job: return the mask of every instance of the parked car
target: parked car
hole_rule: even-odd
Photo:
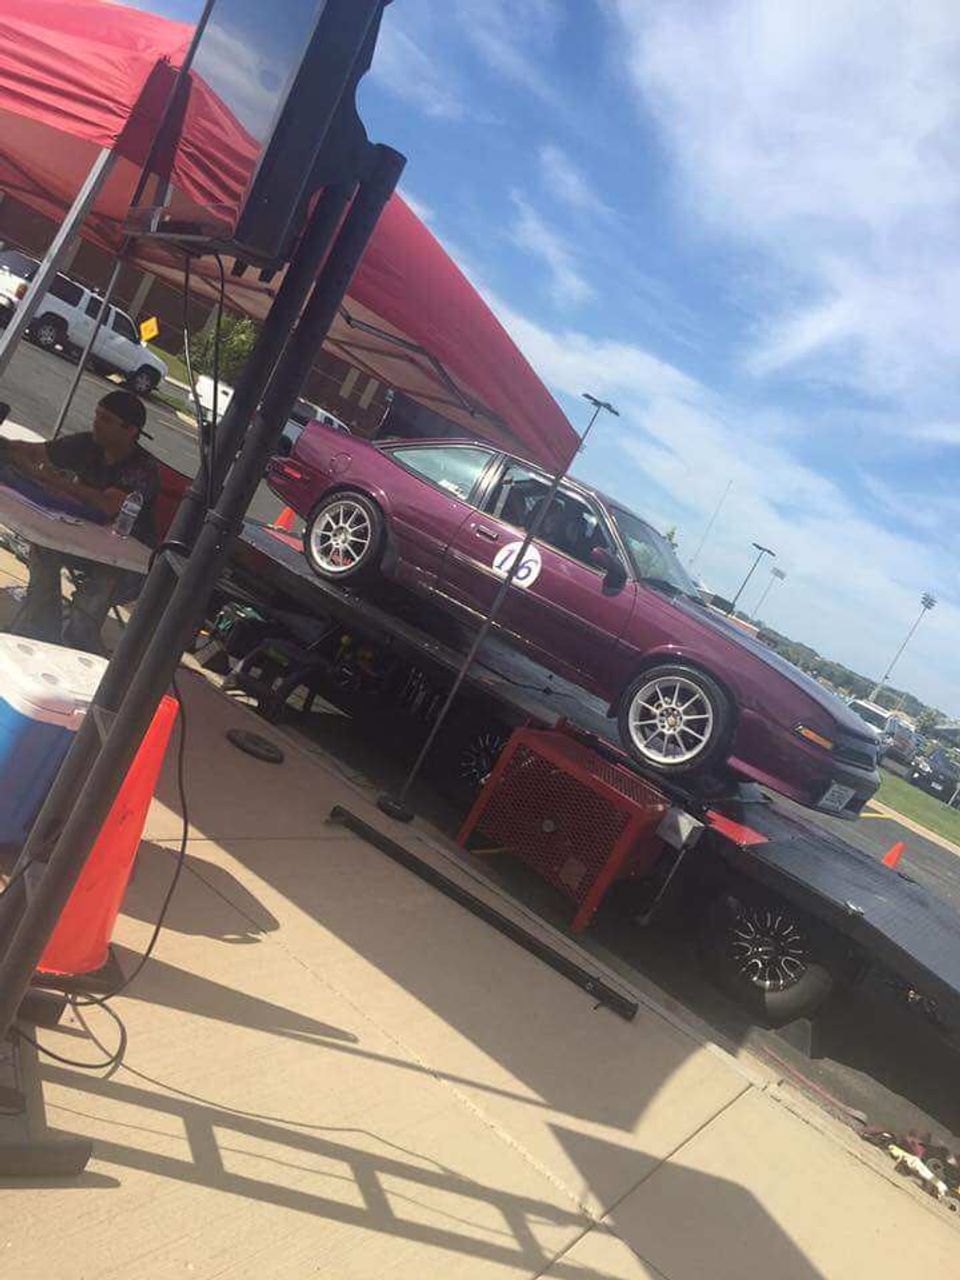
[[[30,338],[43,349],[52,351],[59,347],[67,354],[79,354],[85,347],[103,304],[98,295],[65,275],[57,274],[38,307],[29,329]],[[141,395],[149,395],[167,375],[167,365],[143,343],[131,317],[117,307],[110,305],[91,352],[91,363],[107,372],[121,374],[132,389]],[[0,308],[5,324],[25,293],[39,266],[38,261],[13,249],[0,252]]]
[[[880,760],[890,758],[904,765],[910,765],[917,752],[917,741],[915,732],[903,719],[894,714],[887,708],[866,699],[853,698],[848,705],[863,721],[878,731],[880,742]]]
[[[937,748],[929,756],[916,760],[910,774],[910,781],[923,790],[949,804],[953,801],[960,789],[960,768],[943,748]]]
[[[726,767],[805,804],[853,818],[879,785],[876,734],[807,675],[706,608],[669,543],[639,516],[572,479],[562,487],[516,575],[499,616],[497,627],[544,665],[603,698],[616,718],[623,747],[644,767],[662,776],[721,773]],[[537,467],[483,443],[427,441],[372,444],[312,422],[286,457],[277,457],[268,465],[267,480],[275,494],[306,519],[304,552],[315,573],[329,581],[351,584],[383,574],[475,620],[488,609],[549,489],[550,478]]]

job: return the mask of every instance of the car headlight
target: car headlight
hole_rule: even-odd
[[[802,724],[796,726],[796,733],[806,740],[825,750],[833,751],[835,746],[835,742],[822,734]]]

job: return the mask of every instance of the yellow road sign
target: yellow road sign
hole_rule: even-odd
[[[158,337],[160,330],[159,322],[155,316],[148,318],[140,324],[140,333],[141,339],[145,342],[151,341]]]

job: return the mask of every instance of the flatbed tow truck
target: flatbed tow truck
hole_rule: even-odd
[[[442,762],[445,791],[466,811],[511,731],[518,726],[561,727],[621,765],[629,765],[704,829],[692,851],[665,849],[647,881],[623,882],[633,896],[632,912],[645,923],[660,911],[689,911],[709,962],[710,975],[763,1024],[805,1027],[807,1052],[812,1048],[813,1015],[836,981],[849,984],[877,975],[954,1047],[960,1048],[960,914],[914,881],[748,783],[722,794],[699,795],[642,771],[622,754],[604,705],[492,636],[468,676],[448,734],[439,738],[435,756]],[[315,695],[361,717],[373,717],[383,733],[415,739],[429,724],[463,659],[463,630],[412,596],[362,595],[319,579],[308,567],[297,535],[248,521],[222,585],[221,599],[250,603],[266,619],[256,643],[245,642],[230,680],[257,694],[259,711],[272,721],[290,713],[291,704],[308,712]]]

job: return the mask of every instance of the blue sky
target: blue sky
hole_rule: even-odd
[[[753,539],[775,548],[788,578],[770,593],[767,622],[870,675],[882,672],[930,588],[940,599],[898,666],[895,682],[960,715],[960,586],[957,571],[960,458],[960,208],[960,53],[953,0],[673,0],[396,0],[387,10],[373,69],[361,88],[362,112],[372,138],[394,144],[409,157],[403,191],[483,293],[578,426],[585,422],[584,389],[612,399],[623,416],[603,422],[577,470],[663,526],[677,525],[682,555],[690,557],[727,482],[734,486],[696,567],[711,588],[730,595],[747,568]],[[766,580],[760,577],[744,599],[752,607]],[[190,0],[170,0],[182,16]]]

